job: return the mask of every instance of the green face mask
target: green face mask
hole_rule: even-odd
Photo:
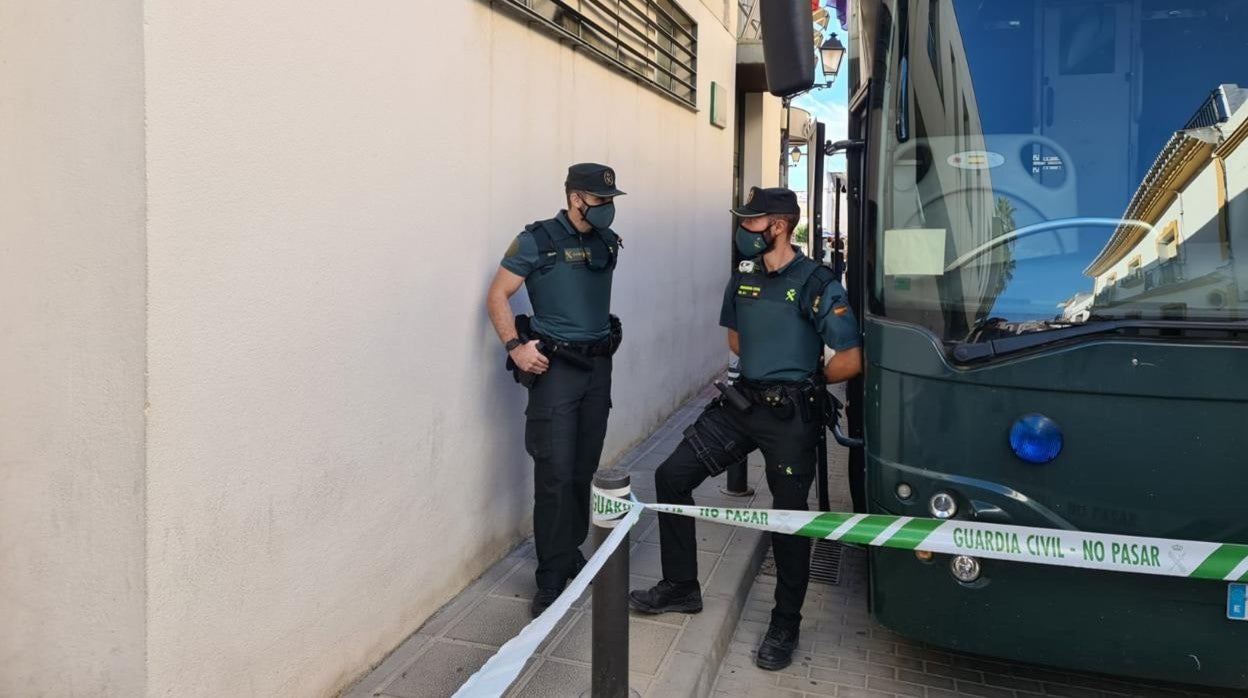
[[[756,233],[739,225],[735,233],[735,245],[742,256],[748,259],[756,257],[768,251],[775,240],[769,241],[766,236],[766,232]]]
[[[607,201],[605,202],[591,206],[586,203],[584,208],[580,212],[585,221],[595,230],[601,230],[609,228],[614,221],[615,213],[615,206],[613,201]]]

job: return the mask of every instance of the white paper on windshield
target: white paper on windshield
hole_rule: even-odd
[[[912,229],[889,229],[884,232],[884,272],[886,276],[938,276],[944,273],[946,258],[947,229],[914,228]]]

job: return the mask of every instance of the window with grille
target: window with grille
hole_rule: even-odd
[[[691,107],[696,107],[697,24],[672,0],[500,0],[499,5],[521,12],[529,18],[538,20],[542,28],[558,36],[575,42],[615,69],[642,80],[644,84]]]

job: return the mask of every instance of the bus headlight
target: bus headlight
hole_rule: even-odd
[[[971,583],[979,579],[981,572],[981,565],[977,558],[963,555],[958,555],[952,558],[950,567],[953,575],[957,580],[963,583]]]
[[[931,497],[929,504],[929,511],[934,518],[941,519],[949,519],[956,515],[957,511],[957,504],[955,499],[949,492],[938,492]]]
[[[1017,457],[1026,462],[1034,464],[1048,463],[1057,457],[1063,446],[1063,438],[1060,426],[1053,420],[1043,415],[1034,413],[1020,417],[1011,428],[1009,435],[1010,446]]]

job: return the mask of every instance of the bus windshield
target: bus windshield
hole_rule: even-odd
[[[983,342],[1008,336],[1118,320],[1167,321],[1172,325],[1240,322],[1248,317],[1248,148],[1248,4],[1240,0],[901,0],[893,17],[886,71],[876,99],[882,99],[884,132],[872,136],[879,195],[868,280],[873,313],[927,327],[948,343]]]

